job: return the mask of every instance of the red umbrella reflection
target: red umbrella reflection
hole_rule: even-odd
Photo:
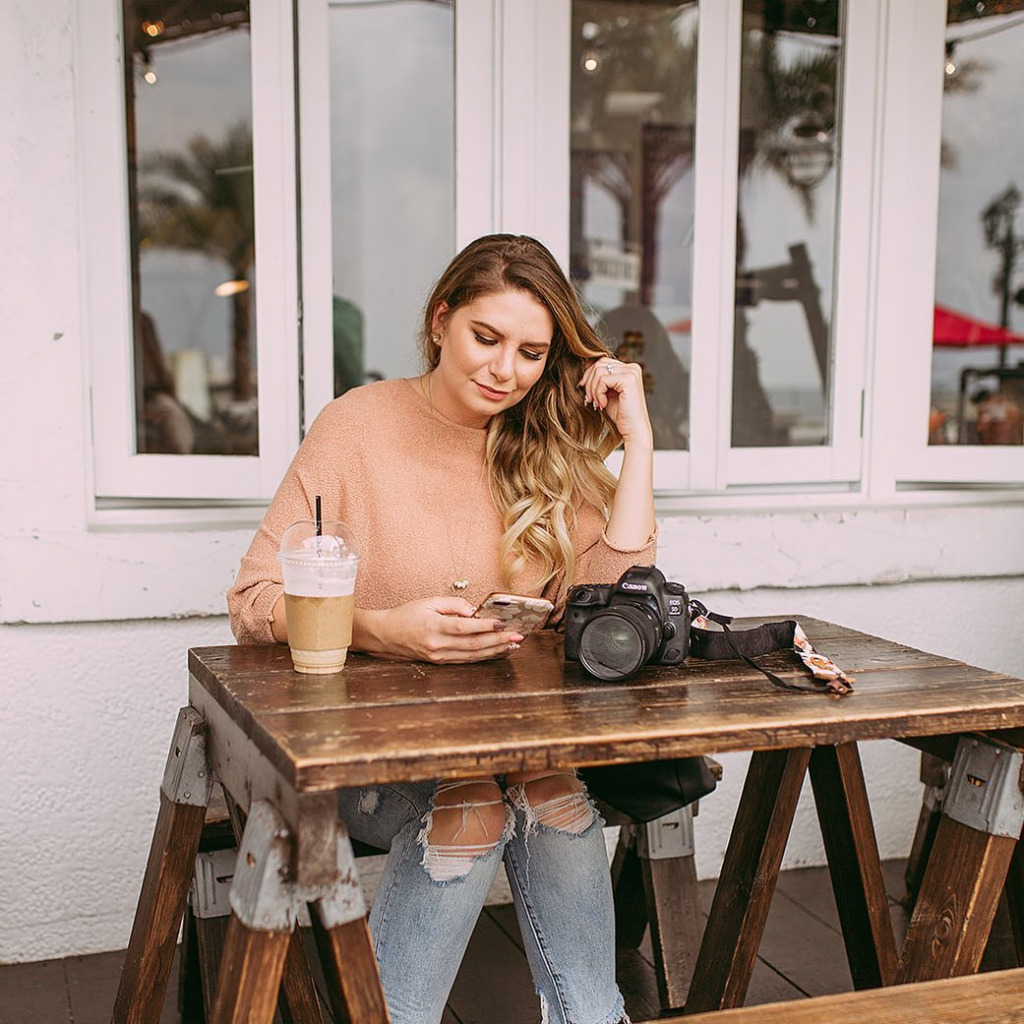
[[[969,317],[964,314],[936,304],[934,312],[933,345],[938,346],[961,347],[970,347],[982,345],[1002,346],[1020,344],[1024,345],[1024,337],[1005,328]]]

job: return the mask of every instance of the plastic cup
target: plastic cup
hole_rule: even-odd
[[[278,556],[282,568],[290,649],[294,670],[310,674],[329,674],[343,669],[351,642],[355,584],[359,555],[350,531],[342,522],[322,520],[320,535],[315,520],[302,520],[289,527],[283,535]]]

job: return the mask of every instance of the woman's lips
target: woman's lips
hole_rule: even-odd
[[[491,388],[478,382],[474,382],[483,395],[488,398],[494,400],[501,400],[508,397],[509,392],[501,391]]]

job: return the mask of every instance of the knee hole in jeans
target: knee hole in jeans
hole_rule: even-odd
[[[424,851],[422,864],[433,881],[443,882],[465,877],[476,860],[494,850],[507,834],[510,826],[509,814],[500,789],[494,781],[468,781],[438,784],[430,809],[424,817],[418,840]]]
[[[564,771],[530,776],[510,789],[513,804],[525,814],[527,832],[532,831],[539,825],[558,831],[581,835],[594,823],[594,811],[581,782],[572,771]]]

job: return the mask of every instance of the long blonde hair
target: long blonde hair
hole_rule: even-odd
[[[554,333],[543,374],[519,403],[493,417],[489,424],[486,451],[492,499],[502,516],[504,529],[500,554],[506,585],[527,568],[540,568],[542,587],[560,574],[559,602],[575,578],[575,557],[571,537],[575,524],[575,502],[583,498],[607,513],[617,484],[603,461],[622,439],[605,416],[585,405],[579,382],[590,361],[609,354],[607,348],[585,317],[576,294],[547,247],[532,237],[498,233],[472,241],[448,265],[426,303],[420,342],[429,371],[439,364],[440,348],[432,338],[435,312],[443,302],[449,317],[456,308],[479,297],[512,289],[528,292],[547,309],[554,323]]]

